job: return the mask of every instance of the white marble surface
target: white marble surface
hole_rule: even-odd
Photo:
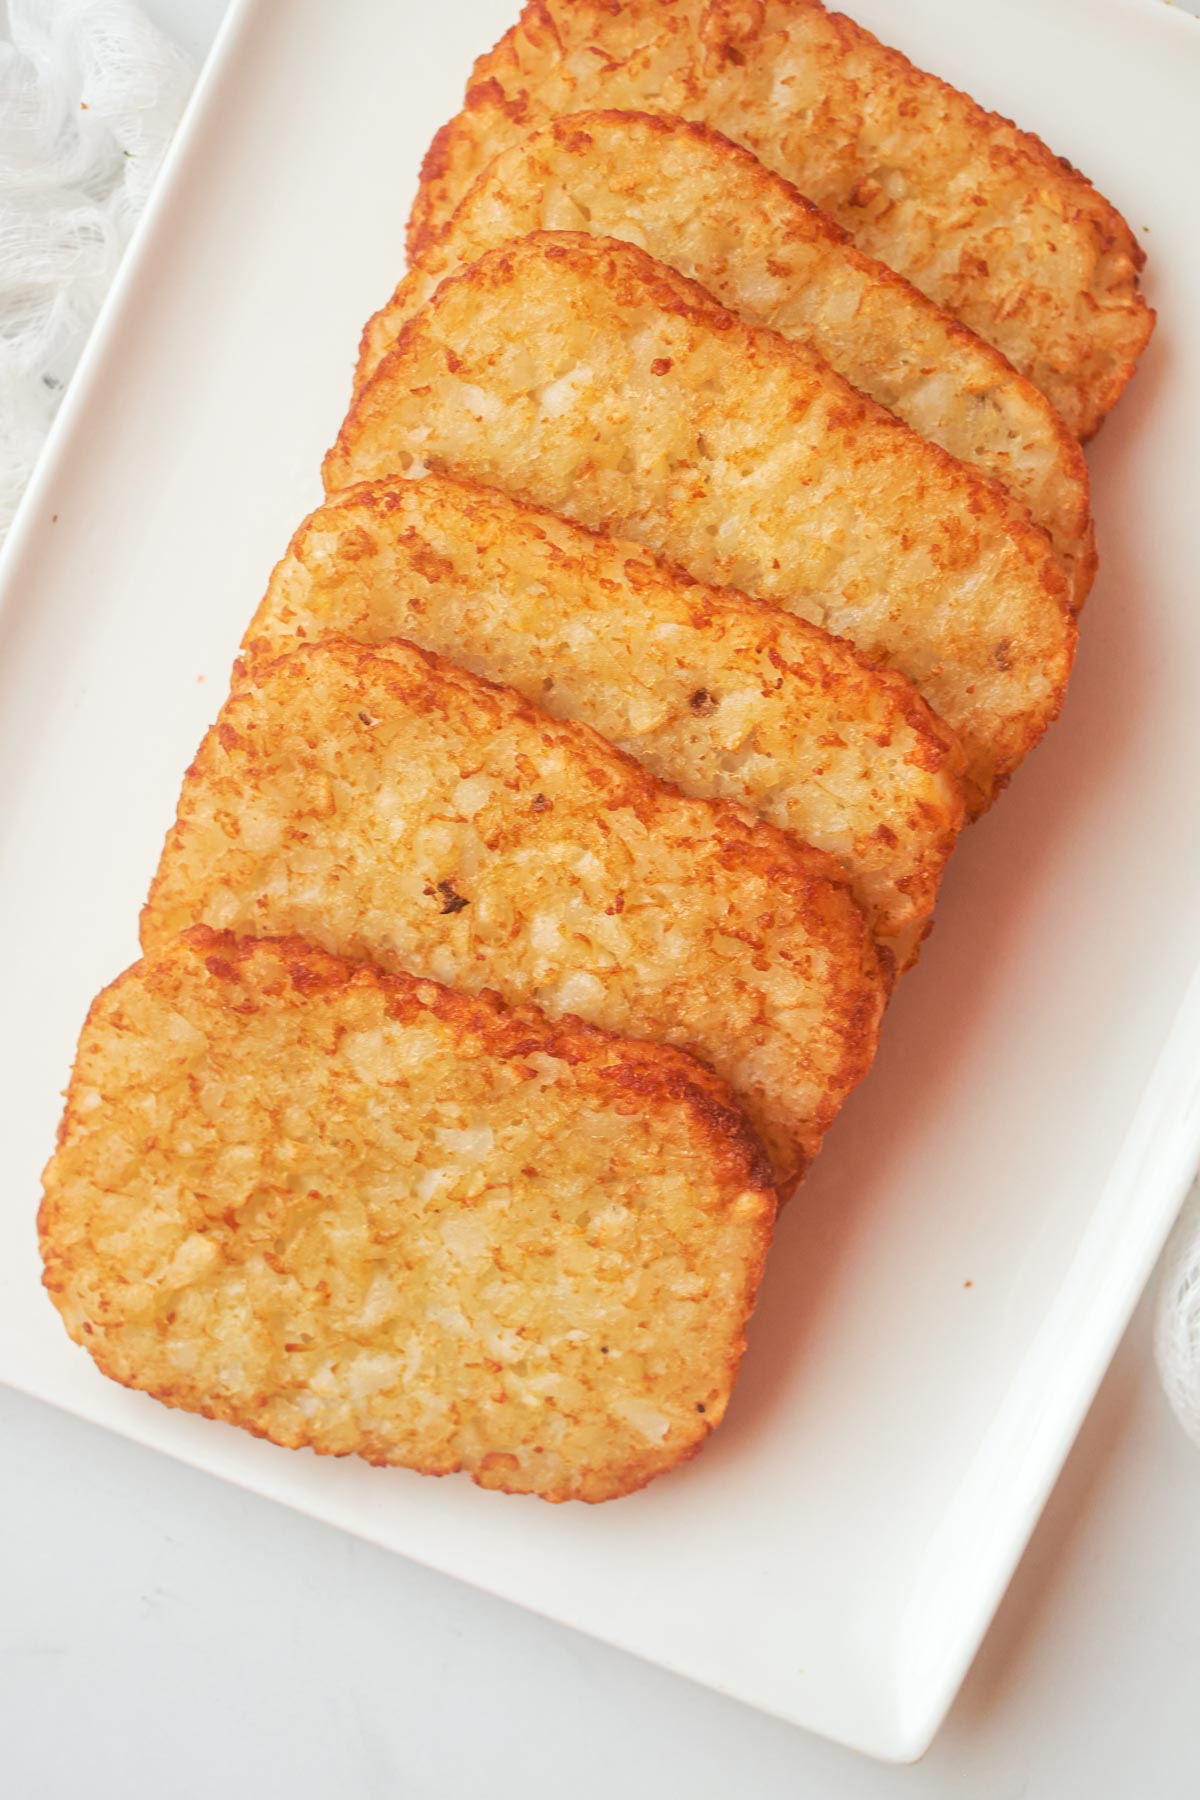
[[[690,1799],[961,1800],[1193,1800],[1200,1787],[1200,1461],[1167,1414],[1151,1364],[1148,1307],[1140,1309],[976,1666],[933,1751],[914,1769],[878,1767],[621,1655],[0,1389],[0,1793],[14,1800],[151,1800],[287,1794],[298,1800],[434,1800],[482,1790],[498,1798],[572,1793],[573,1800],[687,1794]],[[147,9],[199,58],[224,10],[222,0],[147,0]]]

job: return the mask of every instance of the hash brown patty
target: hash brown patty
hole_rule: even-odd
[[[538,1011],[343,962],[302,941],[250,942],[198,929],[128,971],[95,1000],[84,1027],[39,1219],[46,1285],[72,1336],[114,1380],[285,1445],[440,1474],[466,1469],[480,1485],[555,1500],[603,1501],[629,1492],[696,1452],[725,1413],[775,1216],[769,1168],[721,1082],[679,1051],[620,1041],[569,1019],[552,1026]]]

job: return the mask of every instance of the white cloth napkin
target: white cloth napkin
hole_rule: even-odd
[[[0,42],[0,540],[9,524],[59,403],[189,95],[194,78],[185,59],[129,0],[8,0],[9,41]]]
[[[0,537],[1,541],[191,90],[192,74],[184,58],[129,0],[9,0],[10,43],[0,41]],[[1195,1188],[1169,1247],[1159,1303],[1156,1351],[1164,1388],[1184,1429],[1200,1445],[1200,1188]]]

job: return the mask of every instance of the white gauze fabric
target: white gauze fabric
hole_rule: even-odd
[[[191,90],[193,76],[186,60],[129,0],[8,0],[9,41],[0,41],[0,540],[4,534]]]
[[[1160,1375],[1168,1399],[1181,1425],[1196,1444],[1200,1446],[1200,1183],[1192,1189],[1166,1250],[1156,1323],[1155,1348]]]

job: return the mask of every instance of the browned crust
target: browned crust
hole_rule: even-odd
[[[730,606],[760,617],[764,624],[786,623],[839,661],[844,660],[888,693],[893,708],[926,748],[921,765],[930,772],[959,772],[963,755],[953,732],[921,697],[910,680],[898,671],[874,661],[847,640],[795,615],[782,615],[776,605],[733,588],[713,588],[638,542],[615,539],[525,502],[513,502],[536,519],[553,520],[599,545],[620,548],[631,558],[650,567],[658,578],[686,590],[697,618],[712,621]],[[299,558],[311,534],[336,521],[347,508],[362,509],[383,520],[402,507],[411,482],[399,476],[381,476],[335,490],[293,531],[287,556]],[[269,592],[257,608],[244,637],[234,669],[235,686],[244,680],[251,664],[275,659],[264,624],[272,616],[273,602]],[[439,473],[425,478],[460,494],[466,508],[480,519],[492,517],[498,492],[464,474]],[[608,746],[614,755],[625,755]]]
[[[598,807],[629,807],[644,823],[652,817],[663,797],[685,800],[675,787],[649,774],[639,763],[582,722],[554,720],[509,687],[464,670],[450,659],[398,638],[378,647],[332,636],[256,666],[251,681],[262,681],[281,671],[299,672],[326,659],[341,665],[351,686],[364,673],[383,680],[399,702],[415,711],[441,712],[452,690],[457,711],[476,711],[481,728],[517,720],[546,743],[557,742],[576,760],[588,759],[592,769],[590,783]],[[807,900],[818,887],[847,898],[838,908],[858,931],[862,916],[849,898],[846,878],[832,857],[765,821],[751,820],[723,800],[688,801],[684,803],[712,810],[720,817],[722,848],[743,866],[748,862],[793,892],[798,902]],[[248,696],[246,690],[229,695],[216,725],[208,733],[188,774],[200,765],[207,749],[221,744],[221,728],[234,706]],[[153,883],[143,918],[154,914]],[[427,675],[414,666],[423,663]]]
[[[1051,184],[1071,197],[1073,211],[1088,218],[1098,229],[1105,250],[1127,258],[1137,274],[1146,264],[1146,252],[1123,216],[1070,161],[1054,152],[1045,142],[1004,115],[986,110],[970,97],[935,75],[919,69],[901,52],[886,45],[844,13],[828,15],[849,55],[867,48],[900,85],[911,92],[932,86],[955,111],[960,111],[973,131],[993,139],[988,153],[992,161],[1029,169],[1029,185]],[[1157,314],[1135,287],[1126,304],[1130,325],[1129,350],[1085,402],[1081,411],[1071,420],[1081,442],[1091,438],[1122,395],[1153,332]],[[818,0],[789,0],[811,11],[825,11]]]
[[[426,1012],[453,1029],[459,1042],[474,1041],[491,1056],[508,1062],[540,1053],[592,1074],[599,1084],[645,1098],[666,1098],[687,1107],[705,1136],[707,1151],[729,1186],[774,1192],[770,1163],[728,1086],[707,1064],[692,1054],[655,1042],[619,1038],[568,1013],[552,1021],[534,1005],[506,1003],[490,988],[468,995],[427,978],[387,971],[339,957],[295,935],[251,938],[197,924],[186,929],[151,957],[141,958],[106,985],[91,1003],[80,1038],[85,1037],[100,1011],[134,979],[161,986],[165,972],[183,959],[202,958],[207,975],[222,988],[242,996],[236,1005],[248,1005],[247,990],[263,986],[262,969],[299,996],[310,997],[356,987],[376,990],[386,997],[389,1015],[406,1024]],[[55,1141],[61,1146],[81,1123],[70,1091]],[[45,1199],[37,1217],[41,1231]]]
[[[936,75],[919,68],[899,50],[886,44],[847,14],[829,11],[819,0],[787,0],[796,9],[825,13],[848,55],[867,50],[879,69],[886,69],[907,89],[935,88],[956,113],[971,118],[979,134],[996,137],[1004,159],[1033,166],[1039,178],[1076,193],[1080,208],[1103,220],[1114,242],[1119,242],[1139,270],[1145,265],[1145,253],[1121,214],[1101,195],[1091,180],[1031,131],[1023,130],[1009,117],[986,109],[966,93]],[[735,26],[729,30],[727,45],[733,48],[738,33]]]
[[[727,74],[753,55],[759,39],[786,17],[820,19],[837,42],[844,65],[869,66],[871,93],[895,90],[894,126],[918,141],[906,119],[920,120],[926,108],[937,117],[934,135],[950,129],[986,152],[987,171],[1006,171],[1035,191],[1048,188],[1061,199],[1064,222],[1085,221],[1111,274],[1105,306],[1126,312],[1125,347],[1095,379],[1065,375],[1050,395],[1080,438],[1089,438],[1119,397],[1153,331],[1155,315],[1135,286],[1146,255],[1127,223],[1086,177],[1037,138],[914,64],[843,14],[830,13],[813,0],[693,0],[552,0],[529,0],[516,25],[474,65],[461,112],[438,132],[425,159],[407,233],[410,261],[424,253],[478,174],[497,152],[529,132],[553,112],[572,112],[615,96],[621,105],[652,101],[660,111],[687,113],[730,129],[731,120],[714,115],[708,99],[715,72]],[[666,95],[637,88],[637,56],[660,34],[672,44]],[[742,139],[765,161],[809,187],[777,142],[753,141]],[[856,231],[869,224],[872,201],[856,190],[841,196]],[[988,338],[984,304],[976,315],[961,304],[950,307]],[[546,94],[548,76],[559,80],[563,93]],[[581,74],[584,47],[591,49],[590,73]],[[986,297],[986,264],[980,273],[979,293]],[[1122,280],[1122,265],[1132,271],[1133,281]],[[832,196],[817,195],[830,208]]]
[[[850,1091],[867,1075],[874,1058],[883,1011],[895,971],[888,948],[876,945],[839,865],[830,856],[719,800],[687,800],[584,724],[551,719],[511,689],[494,684],[402,639],[373,647],[331,637],[255,668],[248,687],[230,695],[186,775],[178,810],[140,918],[140,938],[145,956],[154,957],[195,918],[196,897],[178,877],[202,796],[228,782],[227,749],[238,749],[250,765],[277,752],[255,727],[256,696],[261,687],[294,682],[303,687],[340,679],[355,693],[367,679],[386,688],[397,707],[438,720],[448,714],[479,743],[515,725],[530,742],[560,754],[575,770],[590,813],[629,809],[653,836],[666,811],[680,805],[715,824],[713,864],[736,878],[756,876],[824,946],[830,963],[824,994],[825,1022],[838,1053],[821,1077],[820,1098],[805,1122],[803,1140],[793,1134],[776,1181],[784,1196],[793,1189]]]
[[[475,117],[488,128],[497,112],[512,123],[509,143],[544,116],[532,89],[518,85],[527,79],[517,48],[523,40],[552,42],[559,51],[567,49],[547,0],[528,0],[519,19],[491,50],[477,58],[465,90],[463,110],[437,131],[424,158],[408,228],[409,258],[420,255],[464,193],[461,183],[463,151],[474,151],[472,124]],[[786,0],[795,12],[824,13],[847,55],[865,50],[905,88],[936,89],[955,111],[970,118],[979,135],[997,138],[994,150],[1008,163],[1032,165],[1032,179],[1045,180],[1073,193],[1081,210],[1102,221],[1107,236],[1141,271],[1146,253],[1124,218],[1080,170],[1010,118],[988,110],[935,74],[920,69],[898,49],[887,45],[846,14],[828,10],[817,0]],[[700,0],[683,0],[679,10],[706,14],[700,30],[710,51],[726,62],[738,60],[738,40],[752,40],[762,25],[762,0]],[[656,4],[666,13],[678,0],[562,0],[579,19],[592,18],[597,24],[593,37],[599,41],[609,18],[649,13]]]
[[[477,57],[465,89],[463,109],[437,130],[421,163],[417,192],[408,221],[406,238],[409,261],[414,262],[435,238],[489,155],[477,155],[475,120],[490,122],[497,112],[510,121],[512,129],[504,138],[507,143],[531,128],[535,120],[527,92],[517,85],[521,74],[516,44],[524,38],[536,40],[541,33],[561,51],[561,40],[554,20],[544,0],[527,0],[516,24],[488,51]],[[510,96],[506,76],[515,89]]]
[[[846,640],[796,615],[782,615],[788,625],[833,656],[851,665],[887,692],[895,710],[926,748],[921,765],[930,772],[959,772],[963,755],[953,732],[921,697],[909,679],[896,670],[874,661]],[[780,622],[781,614],[776,605],[733,588],[710,586],[641,544],[609,536],[525,502],[514,502],[533,517],[563,525],[600,546],[619,548],[636,561],[647,565],[659,579],[686,590],[697,617],[712,621],[730,606],[759,616],[766,625]],[[400,476],[382,476],[330,491],[325,500],[296,528],[289,542],[288,556],[299,557],[308,538],[328,520],[332,525],[347,508],[361,508],[383,520],[402,507],[411,482]],[[274,658],[263,624],[272,616],[273,604],[269,592],[260,604],[244,636],[234,671],[235,685],[245,678],[249,665]],[[498,492],[464,474],[439,473],[425,478],[459,494],[466,508],[480,518],[492,518]]]
[[[406,388],[408,361],[426,351],[457,364],[457,356],[438,340],[439,312],[455,293],[510,295],[519,292],[523,270],[543,259],[578,274],[582,280],[603,282],[616,307],[654,305],[660,312],[712,333],[722,333],[748,364],[760,353],[790,361],[805,388],[812,385],[816,360],[776,332],[747,324],[718,304],[705,290],[631,244],[569,232],[537,232],[487,253],[466,270],[443,281],[432,301],[407,322],[367,388],[356,398],[323,465],[323,480],[329,493],[349,486],[375,471],[364,467],[357,448],[377,426],[386,429],[393,387]],[[963,516],[991,522],[1043,596],[1047,616],[1061,615],[1054,658],[1042,666],[1053,696],[1049,704],[1012,722],[1005,742],[989,746],[992,767],[986,771],[956,720],[949,719],[968,751],[968,806],[971,817],[984,812],[1061,710],[1078,640],[1065,573],[1046,534],[993,482],[924,440],[821,363],[819,379],[841,389],[839,422],[866,425],[920,445],[928,468],[956,486]],[[537,503],[516,472],[507,490],[523,501]],[[621,521],[604,519],[601,529],[621,532]],[[439,467],[435,451],[426,458],[432,470]]]
[[[938,888],[966,815],[962,794],[963,754],[956,737],[901,673],[872,663],[845,640],[736,589],[709,587],[633,541],[605,536],[459,475],[431,474],[418,483],[394,476],[363,482],[331,496],[298,527],[245,634],[232,681],[242,687],[256,669],[311,638],[286,628],[288,570],[308,567],[313,541],[334,533],[346,543],[338,554],[361,584],[357,551],[364,533],[395,534],[405,543],[415,536],[421,558],[430,554],[420,528],[426,505],[439,517],[444,506],[462,521],[464,533],[479,545],[511,544],[515,527],[555,546],[554,559],[568,581],[581,583],[578,606],[586,608],[589,587],[604,591],[615,577],[614,560],[644,596],[648,615],[656,614],[656,592],[666,590],[683,600],[694,627],[723,631],[732,618],[743,617],[771,645],[770,660],[781,676],[796,684],[798,697],[815,688],[825,702],[837,695],[845,718],[857,719],[866,696],[878,729],[891,742],[897,726],[912,733],[911,763],[944,788],[914,802],[923,832],[919,857],[896,885],[910,902],[912,923],[902,929],[911,951],[893,943],[902,967],[908,966],[929,926]],[[358,637],[359,633],[343,622],[320,633]],[[449,566],[437,578],[454,582]]]
[[[154,957],[134,963],[96,996],[87,1014],[37,1217],[45,1289],[61,1311],[69,1284],[71,1259],[58,1242],[65,1197],[54,1183],[57,1152],[89,1129],[76,1092],[92,1039],[113,1023],[120,1029],[122,992],[137,982],[170,998],[177,990],[181,972],[198,961],[232,1012],[257,1011],[264,996],[314,998],[349,989],[374,989],[384,996],[389,1014],[404,1023],[429,1013],[453,1030],[457,1042],[495,1060],[520,1062],[533,1055],[564,1061],[602,1092],[620,1090],[641,1106],[686,1108],[699,1151],[712,1163],[728,1195],[759,1198],[745,1280],[746,1319],[753,1309],[774,1230],[776,1202],[769,1162],[724,1083],[698,1059],[667,1046],[616,1038],[567,1015],[552,1023],[534,1006],[508,1006],[489,990],[468,997],[434,982],[348,962],[296,937],[249,939],[201,926],[191,927]],[[187,1382],[154,1380],[121,1367],[102,1333],[65,1321],[70,1336],[87,1350],[102,1373],[127,1388],[148,1393],[163,1404],[233,1425],[284,1448],[308,1448],[318,1455],[351,1455],[381,1468],[395,1463],[363,1450],[333,1450],[318,1439],[272,1429],[234,1404],[200,1397]],[[552,1504],[574,1499],[594,1504],[631,1493],[700,1452],[719,1420],[696,1419],[696,1436],[669,1461],[647,1459],[645,1466],[581,1468],[573,1482],[535,1488],[514,1484],[505,1457],[468,1471],[477,1485],[503,1492],[535,1494]],[[745,1347],[744,1329],[729,1348],[717,1387],[732,1390]],[[438,1476],[462,1472],[464,1461],[435,1464],[403,1463],[416,1473]]]
[[[726,165],[727,185],[740,193],[752,183],[787,224],[788,236],[826,246],[873,291],[890,294],[897,313],[940,335],[963,356],[969,379],[1010,395],[1017,406],[1037,418],[1039,432],[1053,445],[1053,459],[1062,476],[1055,486],[1057,549],[1069,566],[1073,607],[1077,612],[1093,583],[1097,565],[1086,462],[1079,441],[1041,391],[994,348],[887,265],[858,251],[850,234],[783,175],[771,169],[722,132],[701,122],[629,109],[597,108],[550,119],[490,162],[397,287],[390,302],[365,325],[360,345],[354,391],[364,387],[408,316],[428,299],[433,284],[498,241],[481,242],[476,220],[490,190],[501,202],[511,173],[519,179],[521,162],[587,157],[598,135],[604,156],[615,134],[626,140],[631,132],[667,148],[674,142],[690,141],[709,163]],[[866,386],[849,367],[840,370],[858,388]],[[646,247],[667,263],[673,260],[652,241]],[[956,445],[947,444],[961,460],[979,462]],[[517,236],[533,226],[524,224],[506,235]],[[704,286],[713,286],[702,272],[693,271]]]

